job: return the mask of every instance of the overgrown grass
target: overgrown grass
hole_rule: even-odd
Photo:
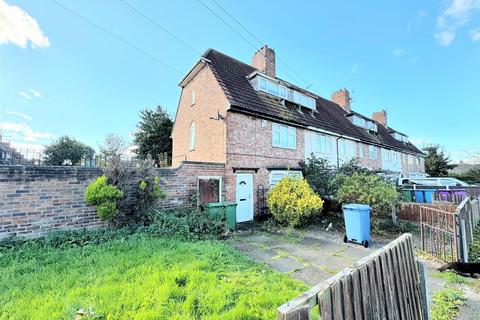
[[[431,310],[432,320],[450,320],[458,316],[458,310],[459,306],[463,305],[465,298],[463,292],[457,289],[453,288],[446,288],[435,293],[433,299],[433,306]]]
[[[253,262],[240,253],[218,241],[183,242],[177,240],[153,238],[145,235],[140,235],[90,246],[62,249],[31,245],[0,253],[0,319],[73,319],[77,310],[82,309],[94,312],[105,319],[273,319],[278,306],[306,290],[306,286],[281,274]]]

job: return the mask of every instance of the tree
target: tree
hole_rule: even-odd
[[[46,147],[44,154],[45,154],[45,164],[52,165],[78,165],[82,159],[89,160],[93,158],[95,152],[94,149],[74,139],[67,136],[61,136],[57,141],[50,145]]]
[[[100,147],[100,152],[105,159],[117,158],[121,158],[125,156],[128,150],[129,144],[125,138],[114,133],[107,134],[103,143]]]
[[[345,177],[350,176],[355,172],[369,174],[369,170],[360,166],[357,159],[352,159],[349,161],[344,163],[337,169],[329,165],[328,160],[316,156],[312,153],[306,162],[301,161],[299,164],[302,169],[303,175],[315,192],[323,198],[330,198],[334,196],[342,183]]]
[[[439,145],[433,145],[425,147],[423,150],[427,153],[425,160],[425,172],[434,177],[444,176],[448,176],[448,170],[453,169],[456,165],[449,164],[450,160],[448,156],[445,155],[443,150],[441,149]]]
[[[172,153],[172,144],[171,135],[173,124],[173,122],[165,111],[160,105],[154,110],[145,109],[140,112],[140,122],[138,123],[134,141],[137,146],[136,152],[140,158],[145,159],[149,155],[151,156],[157,166],[166,165],[166,159],[170,158]]]
[[[480,165],[478,165],[462,173],[456,174],[454,176],[459,179],[467,183],[474,184],[480,184]]]

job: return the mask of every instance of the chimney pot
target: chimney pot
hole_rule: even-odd
[[[339,105],[347,112],[351,112],[350,103],[351,99],[348,90],[344,88],[339,90],[332,93],[331,97],[331,101],[338,104]]]
[[[372,119],[378,122],[384,126],[385,127],[387,127],[387,112],[383,109],[377,112],[374,112],[372,115]]]
[[[267,75],[271,77],[275,77],[276,75],[275,51],[266,45],[265,45],[253,55],[251,65]]]

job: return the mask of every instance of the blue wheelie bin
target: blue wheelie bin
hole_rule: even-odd
[[[425,189],[424,192],[424,202],[427,203],[433,203],[434,201],[434,194],[436,191],[436,189]]]
[[[425,190],[415,190],[414,192],[415,198],[415,202],[419,203],[423,203],[425,202],[424,191]]]
[[[363,204],[347,204],[342,207],[343,211],[344,218],[346,230],[346,234],[344,237],[344,242],[352,242],[360,244],[367,248],[371,242],[370,231],[370,206]]]

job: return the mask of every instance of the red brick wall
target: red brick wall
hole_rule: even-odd
[[[84,203],[84,190],[91,181],[103,173],[98,168],[78,167],[17,166],[0,166],[0,239],[7,236],[12,235],[23,237],[36,237],[44,235],[47,231],[55,229],[66,229],[93,228],[107,225],[98,219],[94,207],[88,206]],[[198,176],[222,176],[222,199],[224,199],[224,176],[225,168],[224,164],[206,163],[184,163],[179,167],[174,169],[168,168],[157,169],[161,186],[167,195],[165,199],[159,202],[159,208],[170,208],[191,206],[191,195],[197,190]]]
[[[0,166],[0,238],[12,234],[19,236],[39,236],[53,229],[93,227],[104,225],[97,217],[94,208],[86,205],[83,198],[85,187],[94,179],[101,174],[101,170],[83,167],[4,166]]]
[[[173,144],[172,159],[172,167],[178,167],[182,161],[199,161],[208,162],[225,163],[225,141],[226,130],[224,121],[212,120],[211,117],[216,118],[219,114],[225,117],[228,101],[223,91],[217,81],[211,69],[207,65],[182,89],[174,126],[172,133]],[[196,139],[194,150],[190,150],[190,127],[192,122],[195,122]],[[192,106],[192,92],[195,91],[195,102]]]
[[[225,183],[227,194],[227,200],[234,202],[236,195],[235,175],[233,169],[238,167],[251,169],[258,168],[258,171],[254,175],[254,207],[256,208],[256,192],[258,185],[269,186],[269,172],[266,167],[282,167],[299,168],[298,162],[304,160],[304,130],[297,128],[296,133],[297,143],[296,150],[272,147],[272,122],[243,114],[232,112],[228,112],[227,119],[227,152],[226,179]],[[254,172],[251,170],[240,170],[243,172]]]

